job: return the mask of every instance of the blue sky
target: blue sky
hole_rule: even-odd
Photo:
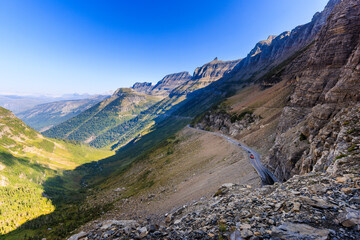
[[[101,93],[121,87],[127,87],[138,81],[147,81],[156,82],[169,73],[188,71],[192,74],[195,68],[217,57],[222,60],[231,60],[245,57],[258,41],[294,28],[295,26],[309,22],[315,12],[322,11],[328,0],[170,0],[1,0],[0,8],[0,93],[32,94]]]

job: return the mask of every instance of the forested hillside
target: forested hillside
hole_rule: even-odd
[[[91,108],[85,111],[73,118],[43,133],[45,134],[43,135],[60,139],[65,139],[74,140],[89,144],[98,147],[106,147],[114,142],[109,139],[104,139],[100,136],[108,132],[127,121],[136,117],[140,113],[148,108],[161,99],[159,97],[140,94],[131,89],[119,89],[109,98],[97,104]]]
[[[0,108],[0,210],[0,233],[3,234],[15,229],[24,223],[41,215],[55,211],[55,207],[50,197],[44,193],[44,183],[51,178],[63,175],[63,171],[72,169],[79,165],[104,158],[113,153],[107,151],[94,149],[84,145],[45,138],[40,134],[27,126],[20,120],[15,117],[11,112],[3,108]],[[81,184],[68,178],[69,181],[64,189],[74,190]],[[55,186],[48,186],[48,191]],[[61,185],[55,187],[61,189]]]
[[[66,100],[53,102],[37,105],[34,107],[25,111],[16,114],[16,116],[23,120],[26,124],[38,131],[42,132],[67,120],[74,117],[84,111],[110,96],[102,95],[93,97],[79,100]]]

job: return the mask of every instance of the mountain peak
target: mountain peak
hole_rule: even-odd
[[[113,94],[113,96],[122,96],[122,95],[130,93],[134,91],[132,88],[120,88],[116,90]]]
[[[152,87],[153,87],[151,82],[136,82],[131,88],[135,90],[136,92],[146,94],[150,91],[151,91]]]
[[[213,81],[217,80],[221,77],[227,72],[232,70],[241,60],[227,61],[220,61],[217,57],[212,61],[210,62],[205,64],[201,67],[196,68],[193,75],[193,79],[200,79],[200,78],[207,81]]]
[[[175,73],[166,75],[166,76],[155,85],[151,91],[152,96],[153,95],[165,95],[169,94],[172,90],[184,83],[190,80],[191,80],[192,76],[186,71],[182,71],[184,72]]]

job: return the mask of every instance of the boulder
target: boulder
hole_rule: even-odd
[[[315,228],[305,224],[299,224],[287,222],[277,227],[273,227],[271,235],[275,238],[290,240],[310,239],[315,240],[324,240],[328,239],[330,232],[329,230],[325,229],[321,229]]]

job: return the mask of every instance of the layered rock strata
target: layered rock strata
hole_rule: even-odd
[[[336,125],[330,125],[343,115],[349,114],[345,108],[356,105],[360,100],[360,29],[360,6],[358,1],[352,0],[342,0],[335,8],[317,37],[314,44],[299,57],[289,64],[280,75],[280,79],[294,83],[295,89],[283,111],[278,128],[275,144],[270,153],[269,164],[280,179],[285,180],[292,175],[311,171],[319,160],[328,152],[321,150],[317,153],[308,147],[317,144],[320,138],[324,137],[323,133]],[[338,130],[327,136],[335,141],[343,136],[337,134],[341,132],[342,126],[338,126]],[[306,138],[307,144],[296,144],[299,137]],[[321,165],[324,171],[326,165]]]

